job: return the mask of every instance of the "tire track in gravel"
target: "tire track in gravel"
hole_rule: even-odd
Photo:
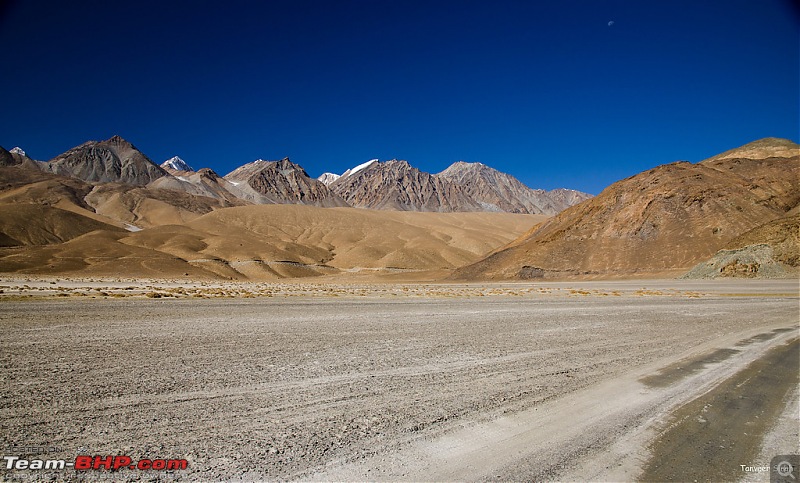
[[[391,455],[381,454],[361,462],[332,465],[310,476],[315,480],[422,480],[445,481],[477,480],[522,481],[554,480],[634,480],[642,474],[642,468],[650,457],[647,443],[657,438],[656,428],[664,425],[671,412],[718,386],[723,393],[729,389],[728,382],[747,372],[750,365],[770,363],[768,356],[773,348],[780,348],[797,335],[797,327],[790,327],[740,340],[737,352],[731,351],[726,359],[717,357],[719,349],[709,348],[706,352],[687,358],[678,355],[673,362],[665,361],[639,369],[621,377],[571,393],[567,398],[557,398],[532,409],[490,421],[473,424],[466,422],[453,431],[425,440],[416,441]],[[680,361],[693,368],[679,376],[667,374],[668,384],[644,384],[642,380],[651,380]],[[668,480],[667,474],[644,473],[646,480]],[[670,461],[678,461],[663,455],[656,455]],[[694,448],[686,446],[685,450],[690,453]]]

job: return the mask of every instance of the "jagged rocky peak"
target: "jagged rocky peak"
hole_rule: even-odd
[[[215,180],[219,179],[220,177],[216,172],[209,168],[202,168],[196,172],[202,176],[200,177],[202,177],[210,179]]]
[[[482,211],[481,206],[465,194],[461,188],[454,184],[413,167],[403,160],[393,160],[382,162],[372,160],[352,169],[331,185],[332,189],[354,207],[390,210],[445,212],[462,211]]]
[[[43,168],[47,171],[62,175],[70,176],[93,182],[116,182],[139,186],[143,186],[166,175],[166,171],[154,163],[130,143],[117,135],[105,141],[89,141],[62,154],[44,164]]]
[[[283,158],[283,159],[276,161],[276,165],[281,169],[289,169],[302,171],[306,176],[308,176],[304,168],[298,164],[294,163],[287,157]]]
[[[479,171],[487,168],[492,169],[482,163],[478,162],[474,162],[456,161],[443,171],[437,174],[442,175],[452,175],[458,173]]]
[[[25,151],[21,148],[17,146],[17,147],[12,148],[9,152],[13,154],[17,154],[21,156],[27,157],[27,155]]]
[[[106,141],[102,141],[99,143],[104,143],[118,148],[131,149],[137,149],[134,145],[125,139],[118,135],[114,135]]]
[[[178,171],[185,171],[190,172],[195,170],[186,163],[183,159],[178,156],[175,156],[163,162],[161,165],[162,168],[166,168]]]
[[[487,211],[502,211],[516,213],[541,214],[553,215],[592,196],[568,190],[576,195],[571,196],[558,190],[547,192],[541,189],[531,189],[512,175],[501,172],[482,163],[471,163],[460,161],[453,164],[436,175],[461,186],[467,194],[475,200]]]
[[[290,204],[304,204],[328,207],[347,206],[346,202],[333,192],[322,182],[309,176],[302,166],[294,163],[287,157],[277,161],[267,161],[259,159],[240,167],[223,177],[236,185],[244,183],[258,194],[275,203]]]

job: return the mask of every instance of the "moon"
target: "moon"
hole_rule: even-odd
[[[608,22],[608,26],[610,27],[610,26],[614,25],[615,22],[612,20]]]

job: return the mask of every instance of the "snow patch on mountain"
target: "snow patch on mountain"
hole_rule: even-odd
[[[355,174],[357,172],[367,168],[368,167],[373,164],[378,162],[378,159],[372,159],[355,167],[350,170],[349,175]]]
[[[345,171],[341,176],[341,178],[345,178],[365,169],[378,162],[378,159],[373,159]]]
[[[328,172],[326,172],[319,176],[317,179],[321,182],[327,186],[328,186],[335,181],[341,177],[340,175]]]
[[[178,156],[174,156],[161,164],[161,168],[167,168],[180,171],[194,171],[194,169],[188,165],[185,161]]]
[[[17,154],[23,156],[27,156],[25,151],[19,147],[15,147],[11,149],[10,152],[11,153]]]

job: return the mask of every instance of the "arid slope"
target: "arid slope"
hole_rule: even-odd
[[[448,270],[473,262],[489,252],[507,243],[545,217],[502,213],[447,213],[379,212],[349,208],[329,209],[297,205],[260,205],[219,209],[183,224],[156,226],[135,232],[111,231],[89,231],[64,243],[0,249],[0,271],[9,272],[83,275],[115,275],[122,276],[220,278],[243,280],[270,280],[288,277],[316,276],[366,270],[378,272]]]
[[[630,276],[660,274],[680,274],[709,257],[736,237],[766,222],[782,217],[800,202],[800,152],[794,144],[787,140],[765,139],[696,164],[681,162],[660,166],[613,184],[596,197],[568,209],[532,230],[503,249],[476,263],[459,269],[454,277],[462,279],[497,279],[584,276]]]

